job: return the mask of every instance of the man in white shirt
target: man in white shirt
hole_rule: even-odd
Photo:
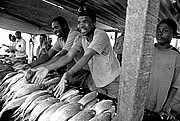
[[[15,49],[15,57],[17,60],[17,61],[25,63],[27,55],[26,54],[26,41],[22,38],[21,33],[20,31],[16,31],[15,34],[16,38]]]
[[[15,33],[16,39],[16,43],[15,48],[16,50],[15,51],[15,55],[17,58],[21,57],[19,58],[24,57],[26,56],[26,42],[21,36],[21,32],[20,31],[16,31]]]

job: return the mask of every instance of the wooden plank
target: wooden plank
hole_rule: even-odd
[[[153,45],[153,41],[155,36],[157,20],[158,20],[159,6],[160,3],[159,0],[128,0],[128,3],[126,16],[125,33],[122,62],[122,70],[120,78],[119,92],[118,109],[118,121],[141,121],[143,114],[144,109],[144,105],[146,97],[150,74],[151,65],[152,61],[153,49],[152,51]]]

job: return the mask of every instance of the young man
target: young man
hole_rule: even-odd
[[[158,114],[163,114],[162,116],[169,115],[170,105],[175,96],[179,86],[180,82],[180,54],[176,51],[173,48],[170,44],[173,36],[173,34],[175,34],[177,30],[177,25],[175,21],[171,19],[164,19],[158,23],[156,35],[157,42],[154,46],[154,55],[153,60],[149,85],[148,89],[147,98],[145,105],[145,110],[144,121],[148,120],[147,119],[155,121],[159,121],[160,119],[160,115]]]
[[[24,63],[22,64],[27,63],[26,57],[27,59],[26,50],[26,41],[22,38],[21,33],[20,31],[16,31],[15,34],[16,39],[15,46],[15,51],[14,49],[15,53],[16,62],[19,63]]]
[[[67,54],[55,62],[49,65],[44,66],[46,67],[41,67],[37,69],[37,73],[32,81],[38,84],[42,83],[43,79],[49,71],[63,66],[72,60],[78,52],[78,51],[82,49],[84,50],[84,54],[82,58],[68,71],[64,74],[62,78],[60,83],[65,83],[64,79],[65,80],[68,81],[71,76],[76,72],[81,69],[87,64],[89,65],[90,70],[91,74],[88,79],[88,83],[89,89],[93,91],[95,90],[99,92],[99,93],[109,97],[113,99],[117,99],[118,95],[119,80],[119,76],[121,71],[119,63],[115,55],[108,36],[103,30],[98,29],[95,27],[96,23],[96,16],[92,11],[84,10],[86,11],[81,11],[78,15],[78,29],[82,35],[77,36],[75,42],[72,47]],[[58,97],[61,89],[61,84],[59,84],[56,88],[55,96]]]
[[[15,51],[16,39],[17,38],[13,35],[9,34],[10,40],[10,45],[6,45],[4,44],[1,46],[5,46],[9,48],[4,51],[7,52],[11,52],[12,54],[11,53],[10,57],[14,57],[15,55],[14,56]]]
[[[47,41],[47,37],[46,34],[40,34],[40,38],[39,41],[40,39],[40,44],[37,49],[36,52],[36,57],[38,58],[42,56],[43,54],[47,54],[48,50],[47,47],[47,43],[46,45]]]
[[[121,66],[122,60],[122,54],[123,50],[124,36],[124,30],[118,38],[117,38],[113,47],[114,50],[117,55],[118,60],[119,60]]]
[[[64,17],[58,16],[52,20],[52,26],[53,32],[58,38],[55,44],[51,48],[48,52],[49,53],[44,54],[39,58],[31,63],[24,66],[23,68],[26,69],[31,67],[32,68],[39,66],[42,66],[55,61],[67,53],[70,49],[73,43],[75,38],[79,33],[78,31],[71,29],[70,29],[66,20]]]

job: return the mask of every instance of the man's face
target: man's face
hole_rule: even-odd
[[[59,37],[61,36],[63,29],[58,22],[59,21],[56,21],[52,23],[52,25],[53,33]]]
[[[15,33],[16,38],[20,39],[21,38],[21,34],[19,33]]]
[[[164,45],[162,44],[170,43],[173,36],[173,31],[172,30],[167,24],[163,23],[161,24],[159,24],[157,28],[156,37],[158,43]]]
[[[45,38],[42,36],[40,36],[40,45],[44,44],[42,43],[45,42]]]
[[[95,23],[87,16],[79,16],[78,19],[78,26],[77,24],[78,29],[82,35],[87,36],[92,33],[95,27]]]

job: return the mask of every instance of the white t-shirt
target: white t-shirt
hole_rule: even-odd
[[[178,88],[180,83],[180,54],[171,48],[170,48],[163,50],[159,50],[158,48],[154,47],[154,54],[152,67],[151,72],[149,85],[148,89],[148,93],[146,103],[146,108],[152,111],[159,112],[161,111],[166,100],[168,95],[169,90],[171,87]]]
[[[19,51],[15,51],[15,55],[17,58],[20,57],[25,57],[26,55],[26,41],[25,40],[21,38],[22,39],[18,39],[16,40],[15,49],[16,49]]]
[[[78,36],[76,39],[74,44],[72,48],[75,48],[79,50],[84,49],[84,51],[85,53],[87,49],[90,48],[96,51],[99,54],[96,54],[92,57],[88,63],[94,82],[97,87],[103,87],[111,83],[116,77],[120,75],[121,70],[120,65],[115,55],[112,47],[108,36],[104,31],[99,29],[95,29],[93,39],[91,43],[87,41],[86,37],[82,36]]]

